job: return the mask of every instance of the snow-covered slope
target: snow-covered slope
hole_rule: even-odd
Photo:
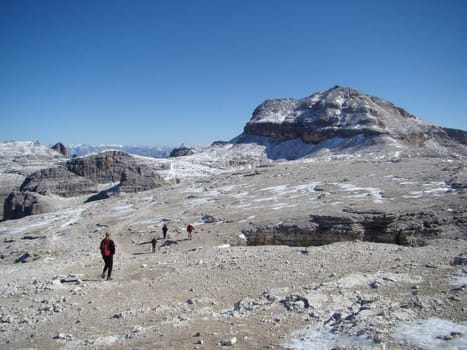
[[[54,164],[65,159],[60,153],[35,141],[8,141],[0,144],[0,172],[5,173],[19,172],[22,174],[28,173]]]

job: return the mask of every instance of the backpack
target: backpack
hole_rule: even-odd
[[[110,256],[111,255],[110,248],[110,241],[111,240],[107,239],[103,241],[101,247],[101,251],[102,255],[106,256]]]

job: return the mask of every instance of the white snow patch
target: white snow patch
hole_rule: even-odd
[[[0,234],[18,234],[22,233],[27,232],[33,229],[38,228],[49,225],[50,221],[41,221],[43,222],[32,223],[28,225],[16,227],[8,227],[0,229]]]
[[[84,210],[85,209],[79,208],[75,209],[72,209],[68,212],[63,214],[68,214],[70,217],[69,221],[66,222],[61,225],[60,229],[63,229],[73,225],[79,222],[81,214]]]
[[[299,185],[295,187],[297,191],[318,192],[316,189],[317,186],[321,185],[321,182],[311,182],[313,183],[303,185]]]
[[[443,182],[430,182],[432,183],[423,184],[424,190],[420,191],[411,191],[407,194],[402,197],[407,198],[419,198],[426,194],[431,194],[435,196],[439,194],[445,193],[451,190],[451,188],[447,183]],[[403,182],[400,184],[414,184],[411,182]]]
[[[252,204],[250,203],[244,203],[240,204],[232,206],[232,208],[240,209],[251,208]]]
[[[234,194],[233,193],[232,198],[240,199],[241,198],[247,197],[249,194],[249,192],[239,192],[241,193]]]
[[[201,193],[205,190],[203,188],[199,187],[190,187],[184,190],[185,193]]]
[[[428,184],[424,184],[424,186],[428,189],[424,190],[424,193],[444,193],[450,190],[449,186],[444,182],[432,182]]]
[[[352,197],[356,198],[360,198],[365,197],[369,194],[373,197],[373,202],[376,203],[382,203],[384,199],[382,194],[383,192],[381,189],[368,187],[369,188],[364,188],[355,186],[351,184],[336,184],[340,187],[345,191],[351,192],[353,193]]]
[[[451,321],[434,318],[424,320],[419,320],[408,323],[401,324],[395,331],[393,338],[410,344],[424,350],[436,350],[440,349],[451,350],[456,350],[467,349],[467,324],[458,324]]]
[[[462,270],[457,271],[455,275],[451,277],[450,281],[450,285],[454,286],[455,287],[460,288],[464,286],[467,286],[467,270],[462,269]]]
[[[126,212],[133,211],[135,210],[132,204],[128,205],[122,206],[117,206],[112,208],[112,211],[117,212]]]
[[[282,193],[287,189],[287,185],[280,185],[278,186],[268,187],[257,190],[260,191],[268,191],[278,193]]]
[[[403,196],[405,198],[421,198],[423,196],[423,192],[421,191],[410,191],[408,194]]]
[[[191,208],[204,205],[210,202],[210,199],[208,198],[193,198],[186,202],[185,203],[185,207]]]
[[[230,185],[228,186],[224,186],[219,188],[218,190],[223,193],[232,191],[234,189],[238,186],[234,185]]]
[[[254,202],[259,203],[273,201],[277,198],[275,197],[267,197],[263,198],[258,198],[253,200]]]
[[[291,333],[288,340],[281,345],[290,350],[325,350],[338,348],[347,349],[371,349],[375,345],[375,341],[362,336],[352,336],[342,333],[338,334],[323,330],[316,330],[312,328],[304,328]]]
[[[103,337],[100,337],[95,340],[93,344],[93,345],[98,346],[109,346],[120,340],[120,337],[116,336],[107,336]]]
[[[271,209],[276,210],[280,210],[284,208],[288,208],[297,206],[295,204],[279,203],[271,207]]]
[[[386,272],[378,272],[370,274],[366,273],[353,273],[348,275],[341,278],[336,281],[329,282],[323,284],[331,287],[336,288],[350,289],[360,287],[369,287],[374,282],[379,282],[382,286],[391,283],[421,283],[423,280],[419,278],[418,279],[410,276],[406,274],[397,274]]]
[[[77,209],[72,209],[66,209],[55,212],[48,215],[43,215],[39,216],[37,215],[26,217],[22,219],[16,220],[10,220],[3,223],[6,227],[0,228],[0,234],[20,234],[25,232],[29,232],[42,227],[48,226],[61,220],[69,220],[60,226],[60,230],[66,227],[74,224],[78,222],[79,217],[84,209],[79,208]],[[25,225],[21,225],[22,222],[25,222]]]

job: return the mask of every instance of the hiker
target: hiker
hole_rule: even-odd
[[[107,280],[112,280],[111,276],[113,265],[113,256],[115,253],[115,245],[111,237],[111,233],[110,232],[106,232],[105,237],[101,242],[100,244],[100,248],[103,259],[105,264],[104,267],[101,277],[104,278],[107,270]]]
[[[155,253],[156,251],[156,245],[157,241],[155,237],[153,237],[151,241],[152,247],[152,253]]]
[[[162,226],[163,238],[166,239],[167,235],[168,228],[166,224],[164,222],[163,228]]]
[[[189,239],[191,240],[192,238],[192,231],[196,230],[195,229],[193,225],[190,224],[187,226],[188,238]]]

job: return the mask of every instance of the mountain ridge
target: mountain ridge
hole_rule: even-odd
[[[69,144],[67,148],[71,156],[84,156],[91,153],[95,153],[107,150],[116,150],[138,155],[156,158],[167,158],[170,154],[174,147],[166,146],[145,146],[131,145],[109,144],[89,145],[91,144]]]

